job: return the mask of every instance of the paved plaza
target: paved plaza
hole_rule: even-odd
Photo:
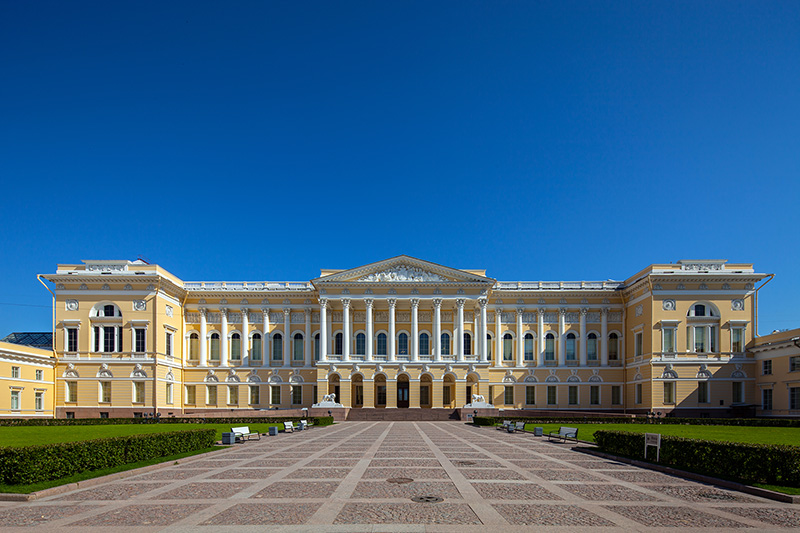
[[[729,531],[755,527],[763,531],[800,531],[800,507],[722,489],[572,451],[571,445],[552,443],[528,434],[514,434],[453,422],[347,422],[328,427],[265,438],[120,479],[26,503],[0,502],[0,531],[19,531],[25,527],[50,531],[99,532],[125,527],[126,532],[153,531],[189,532],[262,531],[483,531],[556,531],[677,531],[682,530]]]

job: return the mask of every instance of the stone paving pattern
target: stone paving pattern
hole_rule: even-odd
[[[399,531],[486,532],[498,526],[507,531],[530,531],[540,525],[548,531],[687,531],[726,532],[757,528],[761,531],[800,531],[800,506],[781,503],[583,454],[569,444],[551,443],[528,434],[512,434],[455,422],[351,422],[239,444],[222,452],[165,464],[156,470],[30,502],[0,502],[0,531],[42,530],[89,533],[127,528],[134,532],[164,531],[194,533],[225,531],[298,531],[364,532],[369,531]],[[414,502],[411,497],[437,497],[439,502]]]

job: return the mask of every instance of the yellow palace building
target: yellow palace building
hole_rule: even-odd
[[[497,281],[483,270],[451,268],[405,255],[346,270],[322,270],[319,278],[298,282],[185,282],[159,266],[139,261],[101,260],[58,266],[56,273],[41,276],[54,296],[53,349],[46,350],[0,341],[0,373],[11,389],[0,395],[0,416],[127,417],[157,412],[163,415],[250,416],[258,410],[311,408],[329,394],[345,413],[400,409],[451,411],[469,406],[481,396],[496,409],[515,410],[638,413],[657,411],[684,416],[732,416],[757,406],[763,415],[763,357],[770,345],[756,342],[758,285],[772,276],[755,272],[752,265],[710,260],[651,265],[623,281]],[[795,395],[800,403],[800,358],[794,371],[789,364],[772,366],[773,372],[786,366],[787,390],[769,398],[788,405],[769,405],[784,415],[800,414],[800,406],[788,403]],[[758,356],[750,349],[759,344]]]

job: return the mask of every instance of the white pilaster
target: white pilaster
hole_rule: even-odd
[[[481,298],[479,301],[481,317],[481,333],[480,344],[481,346],[480,359],[483,363],[488,360],[488,350],[487,337],[488,333],[487,320],[487,306],[488,302],[486,298]]]
[[[390,298],[387,300],[389,307],[389,326],[388,359],[390,361],[396,361],[396,326],[395,322],[396,302],[396,298]]]
[[[328,348],[327,341],[328,337],[327,324],[327,304],[328,302],[326,298],[320,298],[320,352],[321,350],[320,359],[322,361],[327,361]]]
[[[413,298],[410,300],[411,306],[411,320],[412,324],[411,343],[411,361],[419,361],[419,337],[418,318],[419,298]]]
[[[283,356],[283,366],[290,366],[291,362],[291,332],[290,328],[291,308],[283,308],[284,316],[284,323]]]
[[[464,311],[465,299],[457,299],[456,301],[458,318],[459,342],[458,347],[459,345],[457,360],[462,361],[465,359],[464,346],[464,336],[465,331],[464,326]]]
[[[350,325],[350,299],[341,299],[343,307],[343,329],[344,333],[343,352],[343,361],[350,361],[350,344],[351,340]]]
[[[228,325],[227,315],[228,311],[226,308],[221,308],[220,311],[221,322],[220,345],[220,367],[227,367],[229,363],[228,345],[227,341]]]
[[[248,357],[249,337],[248,335],[249,331],[249,311],[246,307],[241,308],[242,320],[242,336],[240,345],[241,347],[241,352],[240,356],[241,364],[250,364],[249,355]]]
[[[601,311],[601,366],[608,366],[609,357],[608,356],[608,308],[602,308]]]
[[[435,361],[441,361],[441,310],[442,298],[433,298],[434,310],[434,327],[433,352]]]
[[[207,346],[208,348],[207,329],[207,311],[204,307],[199,309],[200,317],[200,339],[199,346],[200,344],[199,365],[204,367],[208,365]]]
[[[544,322],[545,308],[539,308],[537,315],[538,347],[537,366],[544,366],[546,343],[544,327]]]
[[[502,326],[501,324],[502,318],[502,309],[496,307],[495,312],[495,366],[501,366],[503,361],[502,340],[501,330]]]
[[[371,362],[373,359],[374,333],[373,316],[373,309],[374,299],[365,299],[366,309],[366,360]]]
[[[516,325],[517,333],[516,331],[517,343],[517,366],[520,367],[524,366],[524,345],[523,322],[523,318],[524,308],[516,308]]]
[[[269,308],[265,307],[261,309],[262,313],[263,324],[262,347],[262,366],[269,366],[269,360],[271,347],[270,328]]]
[[[559,328],[558,351],[558,362],[559,366],[566,366],[566,348],[565,341],[566,343],[565,330],[565,321],[566,309],[562,308],[559,311]]]
[[[587,366],[587,341],[586,320],[588,309],[586,308],[580,308],[580,343],[579,362],[580,366]]]
[[[312,350],[313,344],[311,336],[311,324],[312,312],[311,308],[304,308],[305,316],[305,327],[304,350],[304,362],[305,366],[312,366],[312,358],[313,360]]]

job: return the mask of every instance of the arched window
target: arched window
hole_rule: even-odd
[[[340,332],[335,334],[334,341],[334,353],[338,355],[343,355],[343,333]]]
[[[568,333],[566,337],[566,359],[574,361],[576,358],[576,336],[572,333]]]
[[[320,334],[318,333],[314,335],[314,357],[315,361],[319,361],[320,359]]]
[[[231,335],[230,352],[230,359],[235,360],[241,359],[241,337],[239,333],[234,333]]]
[[[195,332],[192,332],[189,337],[189,360],[197,360],[199,357],[199,334]]]
[[[275,333],[272,337],[272,361],[282,361],[283,357],[283,341],[281,333]]]
[[[376,355],[387,355],[387,335],[384,333],[379,333],[377,337],[377,348]]]
[[[120,317],[121,313],[116,305],[110,304],[105,304],[102,309],[98,309],[98,317]]]
[[[210,361],[220,361],[220,337],[218,333],[212,333],[210,339]]]
[[[594,333],[589,333],[587,340],[587,359],[590,361],[597,361],[597,335]]]
[[[608,339],[608,352],[610,360],[617,360],[619,356],[618,334],[614,333],[610,333]]]
[[[421,333],[419,337],[419,355],[430,355],[429,339],[429,335],[426,333]]]
[[[524,337],[524,359],[527,361],[532,361],[534,358],[534,339],[532,333],[526,333]]]
[[[398,340],[398,351],[399,355],[408,355],[408,335],[405,333],[400,333]]]
[[[441,355],[451,355],[450,336],[448,333],[441,333]]]
[[[358,333],[356,336],[356,340],[355,355],[366,355],[366,337],[364,333]]]
[[[503,361],[509,361],[513,360],[513,336],[509,333],[505,333],[503,337]]]
[[[551,333],[547,333],[545,339],[545,361],[555,361],[555,336]]]
[[[300,333],[296,333],[293,337],[293,361],[304,361],[304,348],[303,335]]]
[[[262,359],[263,346],[262,343],[262,337],[260,333],[254,333],[251,339],[251,343],[250,360],[257,361],[261,361]]]
[[[471,337],[470,333],[466,332],[465,331],[463,336],[464,340],[464,355],[471,355],[472,353],[472,348]]]

